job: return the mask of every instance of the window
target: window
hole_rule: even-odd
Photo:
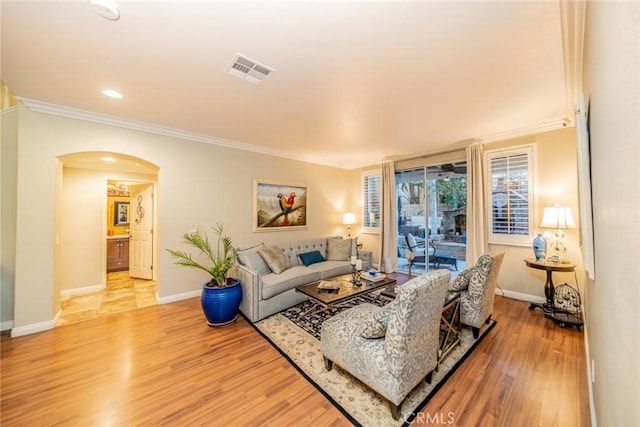
[[[363,191],[363,212],[362,216],[363,220],[363,232],[374,233],[380,233],[381,217],[381,170],[376,170],[374,171],[367,171],[362,173]]]
[[[489,243],[528,244],[529,238],[532,234],[533,216],[532,190],[533,186],[533,168],[534,146],[525,146],[512,149],[487,152],[486,160],[488,167],[488,195]]]

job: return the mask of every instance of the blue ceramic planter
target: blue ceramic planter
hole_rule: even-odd
[[[201,304],[209,326],[221,326],[231,323],[236,320],[238,310],[242,297],[242,288],[238,279],[233,279],[229,278],[225,287],[211,287],[209,282],[204,283],[201,298]]]

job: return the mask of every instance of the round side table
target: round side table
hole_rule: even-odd
[[[546,271],[546,280],[544,288],[546,299],[546,304],[531,304],[530,309],[541,308],[546,313],[553,310],[553,300],[555,288],[553,283],[552,276],[552,272],[573,272],[576,266],[576,265],[570,262],[558,262],[538,261],[532,258],[523,260],[527,267]]]

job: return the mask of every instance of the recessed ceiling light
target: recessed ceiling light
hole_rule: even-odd
[[[102,160],[106,162],[116,162],[116,159],[111,157],[103,157]]]
[[[109,0],[91,0],[91,4],[96,12],[106,19],[111,20],[118,20],[120,16],[120,11],[118,5],[115,1]]]
[[[111,89],[104,89],[106,90],[102,90],[102,92],[105,96],[116,99],[122,99],[123,97],[123,95],[116,91]]]

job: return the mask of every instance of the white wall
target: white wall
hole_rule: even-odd
[[[545,207],[553,206],[557,204],[570,207],[579,229],[579,216],[576,155],[575,128],[572,127],[485,145],[486,150],[516,146],[534,142],[536,149],[536,159],[534,199],[536,205],[533,230],[537,230]],[[544,289],[546,272],[525,267],[524,258],[534,258],[532,244],[523,247],[491,244],[490,250],[504,250],[505,254],[498,281],[501,288],[506,291],[506,296],[526,298],[531,295],[541,301],[545,300]],[[582,257],[579,245],[578,229],[574,230],[566,230],[564,242],[567,249],[565,257],[577,265],[576,269],[578,277],[582,277],[583,268]],[[575,278],[573,273],[553,273],[554,284],[558,285],[566,282],[575,287]],[[577,285],[584,291],[584,280]],[[550,231],[541,228],[539,232]]]
[[[105,286],[105,251],[106,239],[105,228],[107,204],[106,195],[106,183],[108,179],[115,180],[135,180],[145,182],[154,182],[156,178],[150,175],[112,172],[101,170],[91,170],[64,167],[63,174],[60,231],[61,238],[60,243],[56,251],[60,251],[60,259],[61,275],[60,289],[65,290],[95,286]]]
[[[16,225],[16,197],[17,171],[18,113],[16,108],[11,110],[4,110],[0,113],[1,127],[0,142],[0,174],[1,178],[0,189],[0,197],[1,203],[0,212],[0,329],[3,330],[12,328],[14,291],[14,276]]]
[[[155,234],[160,250],[157,268],[160,296],[165,297],[198,290],[206,279],[200,272],[175,268],[164,248],[179,248],[181,237],[187,230],[202,226],[209,227],[222,220],[236,246],[298,238],[345,234],[340,223],[343,211],[354,208],[360,173],[183,140],[175,138],[34,112],[21,105],[19,113],[18,180],[17,205],[18,212],[16,253],[15,326],[20,327],[50,321],[58,310],[53,294],[55,228],[54,224],[56,157],[70,153],[89,151],[112,151],[144,159],[158,166],[158,227]],[[300,231],[254,233],[251,228],[253,177],[306,183],[309,188],[308,229]]]
[[[595,280],[588,283],[587,316],[588,355],[595,363],[595,380],[593,388],[597,426],[640,426],[640,175],[638,171],[640,166],[640,4],[636,2],[587,2],[583,89],[590,103],[590,130],[595,263]]]

